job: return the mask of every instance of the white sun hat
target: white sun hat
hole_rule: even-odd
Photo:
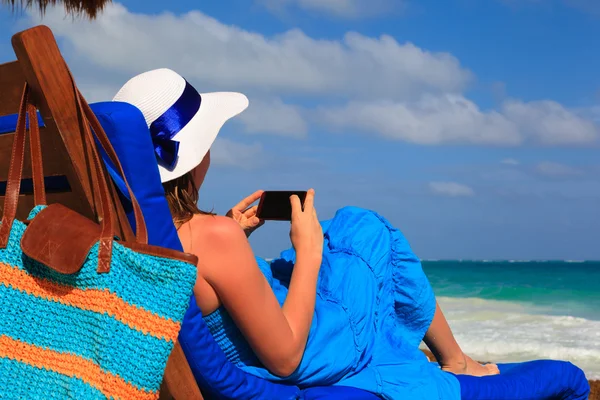
[[[178,178],[198,166],[207,153],[225,122],[244,111],[249,105],[247,97],[240,93],[230,92],[198,93],[182,76],[169,69],[163,68],[145,72],[130,79],[118,92],[112,101],[128,102],[141,110],[151,133],[157,158],[162,183]]]

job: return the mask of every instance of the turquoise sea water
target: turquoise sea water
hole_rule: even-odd
[[[423,261],[423,268],[429,278],[440,303],[461,346],[467,353],[479,359],[500,362],[547,358],[569,360],[583,368],[589,378],[600,379],[600,262],[538,261]]]

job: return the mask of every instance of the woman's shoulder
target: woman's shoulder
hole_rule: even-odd
[[[227,239],[231,240],[241,235],[245,237],[243,230],[237,222],[231,218],[223,216],[213,215],[207,215],[197,214],[188,222],[189,228],[192,232],[194,237],[202,237],[211,241]]]
[[[179,236],[186,251],[199,254],[201,253],[205,255],[216,251],[221,252],[228,249],[234,249],[245,241],[246,237],[242,229],[236,221],[228,217],[212,215],[195,215],[191,220],[183,224],[179,229]]]
[[[205,312],[209,313],[213,311],[221,304],[213,285],[226,283],[232,268],[240,268],[240,263],[237,256],[245,244],[242,240],[246,240],[245,234],[237,222],[227,217],[211,215],[195,215],[191,220],[183,224],[179,229],[179,236],[185,251],[197,255],[199,259],[198,268],[199,278],[194,291],[198,305]]]

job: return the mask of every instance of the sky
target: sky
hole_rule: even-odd
[[[9,36],[40,22],[51,27],[84,95],[90,102],[109,101],[128,79],[150,69],[166,67],[177,71],[201,92],[240,91],[251,100],[248,110],[225,125],[212,149],[213,164],[200,193],[200,207],[222,213],[256,190],[316,189],[316,206],[320,219],[331,219],[339,208],[349,205],[372,209],[388,219],[405,234],[416,254],[423,259],[600,259],[600,148],[600,3],[592,0],[267,0],[176,1],[136,0],[112,3],[95,23],[65,16],[63,8],[50,8],[43,19],[35,12],[12,12],[0,7],[0,63],[14,60]],[[289,222],[268,222],[250,237],[256,255],[269,258],[289,247]]]

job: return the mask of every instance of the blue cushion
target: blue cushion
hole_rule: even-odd
[[[320,387],[310,388],[303,391],[303,395],[301,398],[304,400],[378,400],[380,398],[374,394],[350,387],[338,386],[332,386],[328,387]]]
[[[176,249],[182,249],[178,238],[164,194],[154,153],[151,137],[141,111],[129,103],[107,102],[91,104],[92,109],[98,118],[117,154],[129,183],[142,209],[145,219],[150,244]],[[129,196],[123,181],[105,153],[101,151],[108,170],[120,192],[122,201],[132,226],[135,231],[135,221]]]
[[[11,133],[15,131],[18,118],[18,114],[13,114],[1,117],[0,118],[0,135],[6,133]],[[38,119],[38,123],[40,127],[45,127],[44,122],[39,112],[37,113]],[[27,120],[26,124],[27,128],[29,124]]]
[[[549,400],[587,400],[590,392],[590,386],[582,370],[568,362],[549,360],[541,360],[521,363],[499,365],[500,375],[479,378],[470,376],[457,376],[461,386],[461,400],[528,400],[532,399]]]

